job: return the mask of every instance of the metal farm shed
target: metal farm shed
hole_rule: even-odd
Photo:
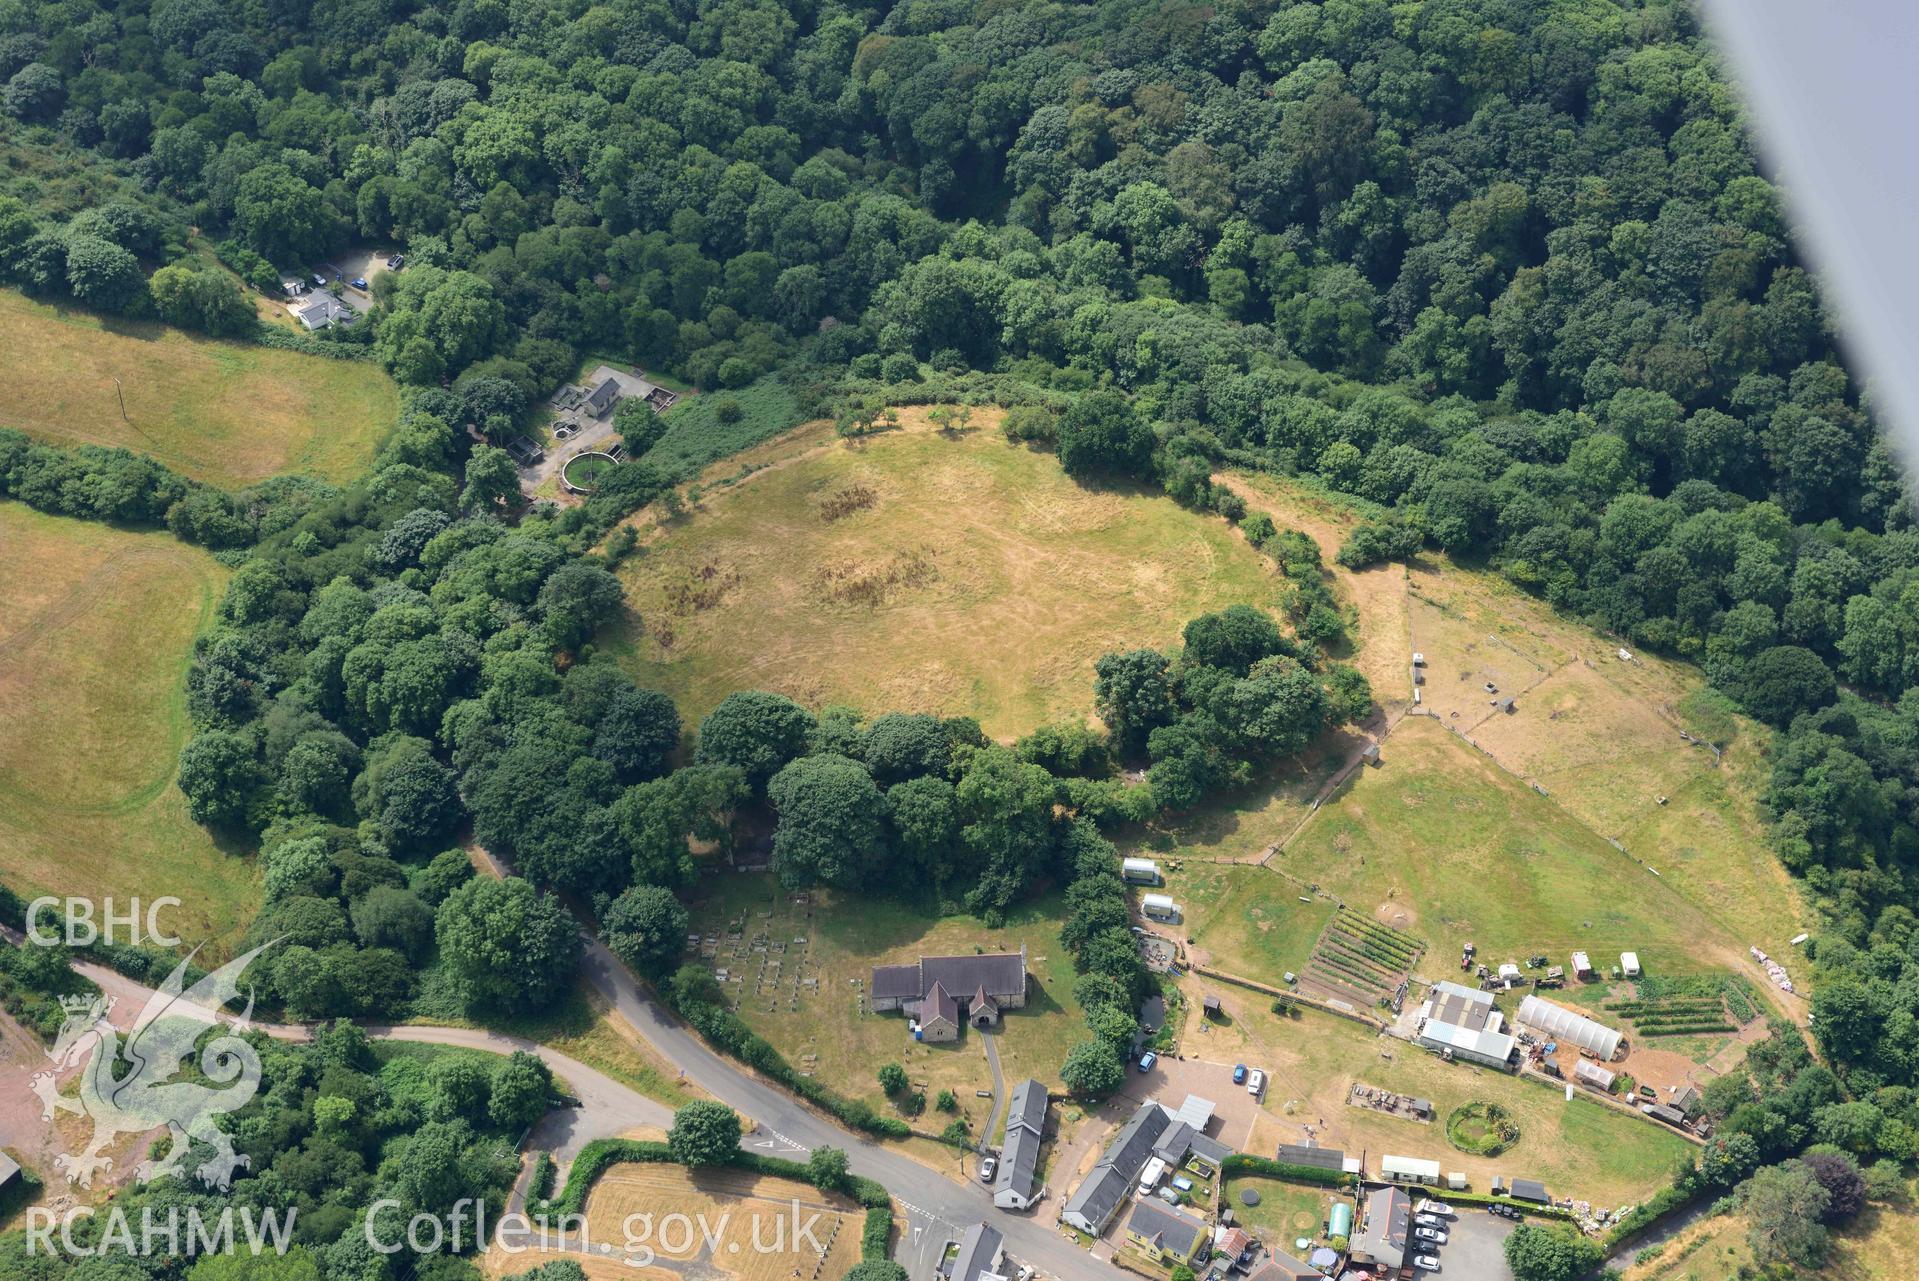
[[[1615,1056],[1622,1038],[1620,1033],[1580,1014],[1529,994],[1522,1000],[1518,1013],[1519,1022],[1540,1031],[1557,1040],[1569,1042],[1596,1055],[1603,1061],[1609,1061]]]

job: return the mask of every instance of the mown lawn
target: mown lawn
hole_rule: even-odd
[[[1225,1192],[1225,1204],[1230,1206],[1238,1223],[1268,1246],[1290,1254],[1295,1252],[1298,1238],[1309,1238],[1316,1244],[1326,1244],[1326,1239],[1322,1233],[1335,1200],[1340,1199],[1331,1188],[1284,1181],[1262,1176],[1242,1176],[1229,1180]],[[1260,1204],[1248,1207],[1240,1195],[1247,1189],[1257,1193]]]
[[[173,785],[179,751],[190,734],[183,681],[193,638],[211,614],[227,575],[209,556],[162,533],[134,533],[0,502],[0,680],[0,879],[17,892],[70,893],[118,901],[171,895],[183,901],[160,922],[191,942],[210,941],[216,954],[231,948],[258,906],[258,883],[252,864],[221,848],[187,816],[184,799]]]
[[[240,488],[280,473],[302,473],[337,482],[351,479],[366,468],[377,444],[398,417],[398,388],[378,366],[206,338],[151,323],[98,317],[84,311],[46,306],[12,291],[0,291],[0,338],[8,357],[0,367],[0,422],[55,445],[116,445],[149,455],[184,475],[227,488]],[[121,416],[114,378],[125,396],[127,421]]]

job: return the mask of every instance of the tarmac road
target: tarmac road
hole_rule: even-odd
[[[1050,1200],[1028,1215],[1001,1210],[993,1206],[989,1187],[976,1181],[951,1179],[912,1158],[868,1140],[716,1052],[661,1005],[602,943],[586,940],[582,971],[618,1016],[691,1081],[750,1120],[742,1146],[765,1155],[801,1160],[816,1146],[834,1146],[847,1151],[852,1170],[885,1186],[908,1222],[893,1253],[917,1281],[933,1278],[947,1241],[982,1219],[1000,1230],[1010,1256],[1062,1281],[1110,1281],[1111,1269],[1057,1230]],[[582,1106],[560,1110],[543,1120],[533,1139],[564,1164],[590,1139],[612,1136],[637,1127],[669,1127],[672,1111],[587,1065],[524,1038],[469,1028],[367,1025],[367,1035],[377,1039],[458,1046],[500,1053],[523,1049],[539,1055],[571,1088]],[[116,1002],[109,1016],[117,1023],[131,1022],[154,991],[127,976],[89,961],[76,961],[76,968]],[[287,1040],[309,1040],[314,1030],[306,1025],[255,1024],[264,1034]]]

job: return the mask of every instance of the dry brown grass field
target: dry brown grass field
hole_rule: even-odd
[[[1243,1150],[1270,1156],[1278,1143],[1301,1143],[1309,1125],[1322,1145],[1365,1155],[1375,1173],[1382,1153],[1437,1160],[1445,1170],[1467,1172],[1475,1191],[1486,1192],[1494,1175],[1539,1178],[1558,1196],[1576,1196],[1605,1207],[1634,1203],[1669,1181],[1675,1162],[1695,1150],[1685,1139],[1650,1122],[1578,1096],[1570,1104],[1555,1087],[1462,1063],[1452,1063],[1343,1019],[1307,1012],[1291,1017],[1274,1016],[1260,994],[1193,979],[1188,989],[1221,995],[1230,1019],[1188,1039],[1185,1056],[1221,1065],[1222,1075],[1235,1062],[1260,1067],[1270,1076],[1263,1105]],[[1502,1104],[1521,1128],[1520,1140],[1503,1156],[1487,1158],[1469,1155],[1449,1145],[1444,1118],[1456,1107],[1475,1100]],[[1356,1082],[1434,1102],[1438,1120],[1427,1124],[1346,1104],[1349,1087]]]
[[[855,442],[814,428],[793,433],[723,466],[765,465],[733,489],[709,489],[700,507],[671,523],[622,572],[642,626],[624,628],[613,640],[636,679],[672,694],[688,719],[697,719],[733,689],[758,688],[782,692],[812,706],[843,703],[873,714],[895,710],[974,715],[990,735],[1013,737],[1049,721],[1080,721],[1092,713],[1093,662],[1106,651],[1144,645],[1175,647],[1187,619],[1240,601],[1270,607],[1279,588],[1274,569],[1223,520],[1193,514],[1157,493],[1084,488],[1063,475],[1054,456],[1007,443],[996,429],[997,413],[980,410],[969,431],[944,433],[910,410],[899,429]]]
[[[0,682],[0,879],[17,891],[70,892],[121,900],[172,895],[184,901],[164,922],[190,941],[210,940],[216,953],[232,943],[257,908],[258,886],[253,866],[221,850],[189,816],[174,783],[178,752],[189,734],[183,679],[193,638],[217,602],[226,574],[209,556],[162,533],[135,533],[0,504]]]
[[[1854,1220],[1834,1230],[1829,1257],[1821,1269],[1796,1273],[1807,1281],[1908,1281],[1914,1274],[1914,1259],[1919,1256],[1919,1216],[1910,1205],[1876,1205],[1871,1205]],[[1753,1255],[1747,1240],[1745,1218],[1735,1215],[1708,1218],[1681,1232],[1652,1256],[1640,1260],[1624,1272],[1624,1281],[1740,1281],[1753,1275]]]
[[[52,444],[118,446],[149,455],[184,475],[227,488],[240,488],[274,475],[300,472],[337,483],[359,474],[398,415],[398,388],[374,363],[338,360],[201,337],[152,323],[102,319],[82,311],[55,308],[0,290],[0,343],[8,354],[0,375],[0,423]],[[128,419],[122,420],[114,383],[120,378]]]
[[[845,1197],[822,1193],[806,1183],[729,1169],[691,1170],[671,1164],[634,1163],[610,1166],[590,1192],[585,1211],[588,1240],[613,1247],[607,1255],[534,1250],[508,1255],[496,1245],[485,1254],[482,1266],[491,1275],[518,1274],[552,1259],[572,1259],[595,1281],[634,1277],[646,1281],[669,1281],[691,1275],[737,1281],[838,1281],[858,1262],[864,1211]],[[669,1216],[683,1216],[692,1226],[692,1241],[686,1242]],[[812,1225],[810,1236],[795,1231],[795,1222]]]
[[[737,1014],[801,1071],[811,1073],[844,1095],[862,1098],[884,1113],[896,1114],[875,1080],[879,1064],[898,1061],[927,1099],[926,1111],[913,1124],[936,1133],[957,1116],[966,1119],[977,1136],[989,1118],[993,1104],[975,1093],[994,1084],[980,1037],[969,1030],[951,1044],[914,1042],[904,1015],[867,1010],[864,995],[873,965],[909,961],[920,955],[960,955],[1027,948],[1030,980],[1027,1007],[1006,1012],[996,1042],[1007,1085],[1031,1075],[1061,1089],[1058,1072],[1068,1050],[1087,1036],[1083,1012],[1073,1000],[1073,958],[1059,942],[1060,899],[1055,894],[1012,910],[1006,925],[994,931],[971,917],[937,918],[897,901],[816,890],[802,897],[782,892],[771,873],[729,873],[707,880],[692,904],[693,928],[715,942],[701,962],[728,975],[723,987]],[[934,1107],[940,1089],[953,1090],[958,1112],[949,1116]],[[957,1163],[949,1149],[939,1163],[949,1169]]]

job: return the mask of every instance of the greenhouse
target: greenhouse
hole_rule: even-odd
[[[1599,1057],[1601,1061],[1610,1061],[1616,1054],[1622,1038],[1620,1033],[1578,1013],[1544,1000],[1535,995],[1528,995],[1522,1000],[1518,1013],[1518,1022],[1553,1039],[1568,1042]]]

